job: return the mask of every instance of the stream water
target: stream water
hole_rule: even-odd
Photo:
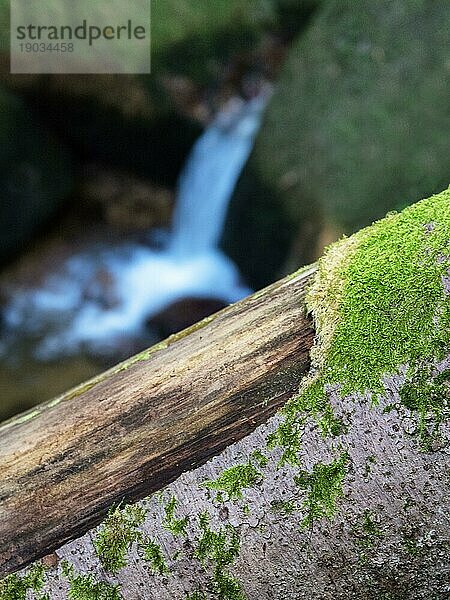
[[[246,102],[236,98],[230,101],[194,145],[179,180],[173,226],[158,249],[139,243],[126,243],[112,248],[102,245],[70,257],[38,287],[13,294],[3,312],[5,336],[0,351],[6,351],[13,337],[28,335],[37,340],[32,351],[37,360],[49,360],[78,354],[84,350],[95,352],[111,344],[117,336],[138,335],[150,317],[181,298],[213,298],[227,304],[237,301],[252,291],[242,282],[237,267],[218,248],[230,199],[237,180],[251,150],[267,99],[265,94]],[[108,273],[108,286],[102,284],[99,272]]]

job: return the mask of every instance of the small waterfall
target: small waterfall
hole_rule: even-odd
[[[148,319],[170,304],[183,298],[211,298],[228,303],[235,302],[251,292],[242,282],[236,266],[218,248],[229,201],[236,183],[253,145],[268,95],[264,94],[247,102],[236,98],[229,102],[195,144],[179,179],[177,198],[172,230],[164,247],[158,250],[137,243],[128,243],[119,248],[98,247],[69,258],[62,269],[50,276],[40,289],[16,290],[3,315],[10,334],[26,333],[41,338],[34,354],[42,360],[78,353],[82,347],[98,352],[118,336],[139,334]],[[96,282],[99,273],[107,273],[109,282],[107,292]]]
[[[177,207],[174,214],[173,235],[169,250],[181,256],[198,254],[218,246],[223,229],[229,201],[238,178],[252,148],[255,135],[259,128],[262,112],[266,102],[265,97],[260,96],[248,102],[236,98],[232,99],[196,143],[179,178]]]

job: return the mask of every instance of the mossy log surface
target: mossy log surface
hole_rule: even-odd
[[[165,486],[184,472],[202,464],[231,444],[247,435],[267,419],[297,391],[299,381],[309,366],[309,351],[313,342],[314,332],[304,307],[305,286],[316,269],[310,268],[277,283],[230,307],[70,392],[0,425],[0,576],[6,575],[43,556],[87,531],[101,520],[111,505],[141,498]]]

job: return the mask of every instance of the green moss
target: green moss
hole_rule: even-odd
[[[436,432],[448,409],[448,390],[444,375],[435,374],[426,366],[442,359],[450,348],[450,295],[446,292],[443,282],[450,266],[450,190],[446,191],[407,208],[402,212],[389,214],[386,218],[330,247],[319,265],[318,272],[308,294],[307,303],[315,321],[317,340],[312,356],[314,374],[304,383],[300,395],[289,402],[284,409],[285,420],[269,440],[269,445],[283,447],[283,459],[296,464],[304,424],[308,417],[314,418],[325,434],[339,434],[343,431],[330,406],[328,390],[330,385],[338,385],[343,396],[352,393],[368,393],[375,403],[384,392],[384,377],[396,374],[407,364],[407,381],[399,392],[403,405],[417,416],[422,432],[425,420],[433,419]]]
[[[337,500],[343,496],[343,490],[342,486],[346,471],[346,465],[349,459],[348,454],[344,451],[339,458],[328,464],[318,463],[313,466],[312,472],[300,470],[294,479],[299,488],[307,491],[307,496],[303,506],[306,511],[306,515],[302,521],[302,527],[307,527],[312,525],[314,521],[323,517],[332,518],[337,510]]]
[[[144,521],[146,516],[146,511],[138,505],[128,505],[123,508],[117,507],[112,509],[102,524],[94,541],[94,546],[104,568],[111,573],[116,573],[127,564],[126,557],[128,551],[131,545],[141,539],[142,535],[138,528]]]
[[[157,574],[161,575],[168,574],[170,571],[167,565],[161,546],[156,542],[154,540],[148,539],[143,546],[143,556],[145,561],[149,562],[151,567]]]
[[[207,598],[205,593],[200,591],[194,591],[193,593],[189,594],[186,595],[185,600],[206,600]]]
[[[26,600],[28,597],[28,591],[35,591],[37,600],[45,600],[49,597],[45,594],[39,594],[43,587],[45,582],[45,572],[44,568],[41,564],[37,563],[22,577],[16,574],[10,575],[0,581],[0,600]]]
[[[201,535],[197,540],[195,552],[196,557],[204,564],[207,558],[219,566],[222,567],[230,565],[239,554],[240,546],[239,536],[237,530],[230,525],[220,528],[218,532],[213,531],[209,525],[209,516],[206,512],[202,512],[199,516],[199,526]]]
[[[207,480],[201,485],[211,490],[215,490],[219,492],[225,492],[230,500],[243,499],[243,495],[242,490],[253,486],[262,479],[262,474],[257,470],[250,460],[249,463],[237,465],[223,471],[221,475],[215,480]]]
[[[209,525],[209,517],[207,513],[203,512],[199,517],[200,537],[196,540],[195,555],[202,563],[206,568],[207,562],[211,563],[213,568],[212,579],[212,585],[215,593],[218,600],[245,600],[240,584],[229,572],[228,569],[237,557],[240,550],[240,540],[238,532],[235,528],[228,524],[216,531],[212,530]]]
[[[354,532],[357,538],[356,541],[359,546],[368,550],[374,547],[379,540],[383,537],[383,533],[375,516],[371,511],[365,510],[362,518],[362,522],[355,527]]]
[[[301,395],[288,402],[281,411],[285,418],[279,426],[267,439],[269,448],[282,447],[283,453],[280,460],[280,464],[288,463],[294,465],[298,465],[298,452],[300,448],[303,431],[308,418],[313,418],[317,424],[323,436],[337,436],[346,432],[346,428],[340,419],[336,417],[326,396],[322,391],[321,382],[314,379]]]
[[[226,570],[220,570],[216,569],[213,578],[214,589],[218,600],[246,600],[239,582],[239,581]]]
[[[61,567],[63,576],[67,578],[70,586],[68,596],[69,600],[122,600],[118,585],[112,585],[105,581],[97,581],[92,574],[86,574],[77,573],[72,565],[63,560]]]
[[[368,391],[375,393],[383,393],[382,375],[395,373],[401,365],[408,364],[414,367],[424,360],[440,359],[449,346],[450,336],[448,328],[449,299],[441,282],[450,265],[450,190],[445,191],[406,209],[401,213],[391,215],[356,234],[349,258],[341,257],[342,270],[337,269],[344,285],[331,283],[327,290],[336,310],[333,322],[322,319],[329,316],[315,301],[322,279],[320,275],[308,298],[309,306],[321,330],[318,335],[325,334],[331,339],[322,366],[322,383],[338,383],[342,385],[342,394]],[[320,272],[326,269],[330,258],[326,255],[321,263]],[[341,244],[331,247],[329,253],[340,252]]]
[[[189,522],[189,518],[185,517],[181,519],[175,519],[175,513],[177,502],[175,496],[172,496],[166,505],[164,509],[165,513],[164,519],[162,523],[163,527],[174,535],[178,536],[181,535],[186,536],[186,528]]]
[[[411,411],[415,411],[418,415],[418,432],[424,450],[429,450],[438,432],[439,426],[443,421],[449,408],[449,388],[450,370],[446,370],[439,374],[431,365],[418,364],[408,379],[400,389],[400,398],[403,405]]]
[[[306,416],[299,413],[299,409],[296,402],[289,401],[281,412],[284,418],[275,431],[267,436],[267,443],[269,450],[278,447],[284,449],[279,463],[281,467],[285,463],[298,465],[298,453],[300,449],[303,432],[306,421]]]
[[[110,584],[104,581],[96,581],[92,575],[83,575],[79,574],[74,576],[70,581],[70,587],[68,596],[70,600],[121,600],[122,597],[119,591],[119,586]]]
[[[259,467],[263,468],[267,466],[269,461],[266,455],[265,455],[258,449],[257,449],[252,452],[251,457],[259,466]]]
[[[92,575],[76,575],[70,582],[70,588],[68,596],[70,600],[119,600],[122,598],[119,591],[119,587],[115,585],[112,585],[104,581],[95,581]]]

